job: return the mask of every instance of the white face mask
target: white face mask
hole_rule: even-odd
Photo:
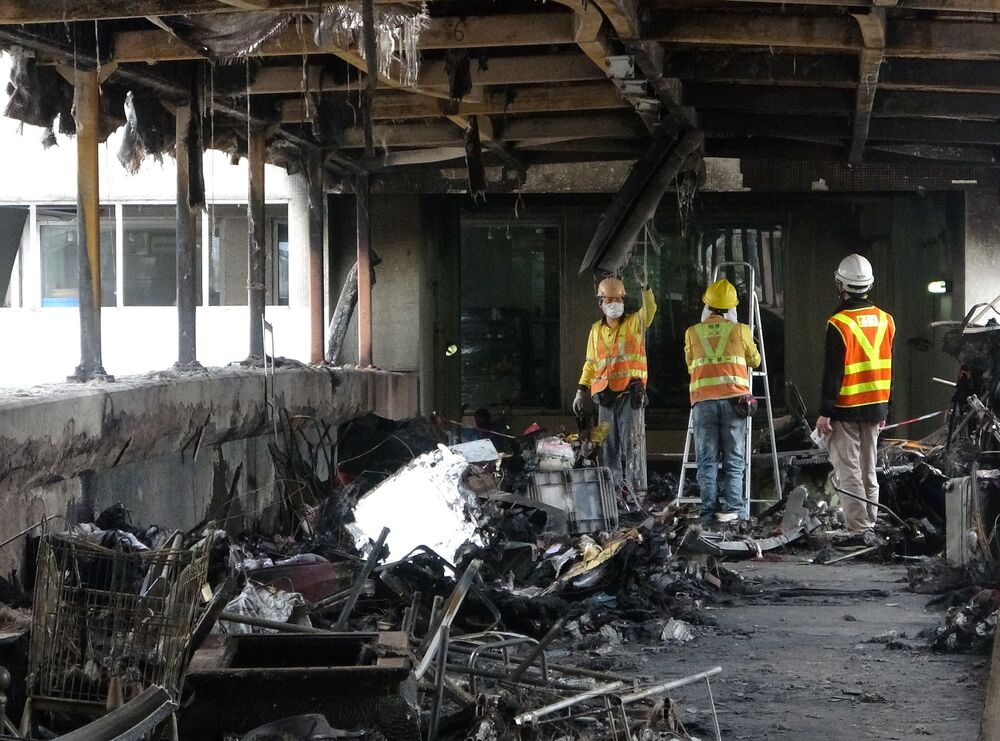
[[[603,303],[601,307],[606,317],[610,319],[616,319],[621,317],[624,312],[624,302],[613,302],[611,303]]]
[[[731,322],[735,323],[738,321],[736,307],[728,310],[724,313],[723,318]],[[704,322],[710,316],[712,316],[712,312],[710,312],[708,307],[706,306],[703,310],[701,317],[701,321]]]

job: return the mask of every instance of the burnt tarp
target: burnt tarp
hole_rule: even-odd
[[[679,173],[696,165],[704,140],[703,132],[688,129],[678,137],[668,136],[655,137],[650,147],[632,167],[629,176],[600,222],[581,265],[580,273],[593,269],[608,274],[617,273],[627,260],[632,247],[644,224],[652,218],[662,198]]]
[[[253,53],[259,46],[282,31],[291,23],[292,15],[285,13],[264,11],[245,13],[223,13],[200,15],[167,17],[162,19],[176,36],[198,53],[207,58],[221,60],[230,60]]]
[[[0,211],[0,305],[7,293],[9,286],[14,263],[20,244],[23,228],[28,215],[28,208],[16,206],[1,206]]]

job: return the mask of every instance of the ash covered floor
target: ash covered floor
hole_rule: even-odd
[[[733,598],[733,604],[706,611],[719,625],[695,625],[695,641],[651,649],[632,645],[630,653],[640,656],[636,670],[658,676],[683,676],[720,664],[724,671],[712,681],[723,739],[744,739],[934,739],[973,740],[977,738],[989,669],[988,656],[931,653],[917,633],[941,624],[944,611],[924,608],[931,596],[907,592],[905,567],[857,562],[826,566],[803,563],[803,556],[787,556],[778,561],[730,563],[726,565],[767,590],[804,587],[847,591],[833,596],[758,596]],[[681,718],[691,734],[703,739],[714,737],[705,684],[701,683],[674,692]],[[891,648],[884,642],[871,642],[891,630],[912,639],[913,648]],[[875,596],[870,590],[884,590],[889,596]]]

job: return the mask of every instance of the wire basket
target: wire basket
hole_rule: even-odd
[[[65,534],[48,534],[41,539],[37,565],[34,612],[29,657],[28,693],[34,705],[69,702],[77,704],[110,707],[152,685],[164,687],[175,698],[179,695],[191,634],[208,568],[208,543],[193,550],[166,548],[154,551],[135,550],[128,539],[120,538],[108,548]]]

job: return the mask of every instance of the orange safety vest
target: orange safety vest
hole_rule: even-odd
[[[892,350],[894,331],[894,322],[892,316],[875,306],[856,309],[847,309],[836,314],[828,321],[839,331],[845,346],[844,373],[838,398],[835,405],[839,407],[851,407],[888,402],[890,397]]]
[[[749,372],[740,324],[727,321],[701,322],[689,328],[687,332],[695,336],[688,339],[692,357],[688,368],[690,375],[689,393],[692,404],[709,399],[724,399],[750,393]]]
[[[598,322],[593,325],[590,333],[588,357],[596,358],[594,365],[594,375],[590,385],[591,395],[597,394],[609,388],[614,392],[623,392],[633,379],[639,379],[645,386],[648,375],[645,342],[645,331],[637,331],[636,323],[628,320],[628,316],[616,329],[610,343],[604,339],[603,322]]]

